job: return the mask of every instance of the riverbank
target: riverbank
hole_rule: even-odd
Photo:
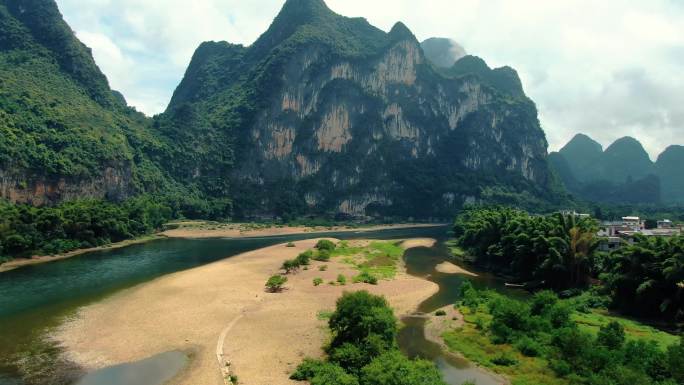
[[[337,226],[297,226],[275,225],[264,225],[245,223],[232,223],[226,224],[190,221],[192,222],[178,222],[172,224],[180,227],[167,230],[160,233],[164,236],[172,238],[191,238],[195,239],[206,238],[230,238],[261,237],[291,235],[311,233],[319,233],[323,234],[333,232],[361,232],[385,230],[413,228],[418,228],[437,227],[444,226],[444,224],[421,224],[417,223],[411,224],[371,225],[363,226],[349,226],[345,225]]]
[[[121,248],[164,238],[208,239],[213,238],[246,238],[293,235],[312,233],[351,232],[367,232],[383,230],[440,227],[444,224],[407,224],[385,225],[374,225],[358,227],[344,226],[292,226],[262,225],[250,223],[240,223],[220,224],[200,221],[174,222],[173,224],[180,227],[153,234],[97,247],[73,250],[64,254],[35,256],[28,258],[20,258],[8,261],[0,264],[0,273],[16,269],[24,266],[40,264],[67,259],[91,252]]]
[[[104,250],[112,250],[143,243],[159,239],[164,238],[164,235],[157,234],[153,234],[136,238],[97,247],[76,250],[61,254],[54,255],[34,256],[30,258],[22,258],[11,260],[0,265],[0,273],[26,266],[40,264],[57,261],[70,258],[92,252]]]
[[[268,277],[278,272],[281,263],[314,246],[318,240],[294,241],[294,248],[283,244],[249,252],[205,266],[169,275],[122,292],[96,304],[83,308],[77,316],[67,322],[53,335],[65,349],[69,358],[86,369],[95,369],[126,362],[137,361],[162,352],[176,350],[193,352],[194,358],[186,370],[174,381],[178,384],[223,384],[224,380],[220,374],[217,356],[230,363],[231,372],[238,376],[240,384],[294,384],[288,378],[290,373],[305,356],[318,357],[323,354],[321,347],[327,337],[325,313],[333,310],[337,299],[346,290],[366,290],[386,297],[398,315],[409,314],[425,299],[437,292],[437,284],[407,275],[400,265],[394,279],[380,281],[378,285],[351,284],[351,277],[358,273],[354,267],[337,258],[328,262],[313,262],[311,267],[289,277],[285,292],[274,294],[264,292],[264,284]],[[332,285],[340,274],[347,276],[347,285]],[[321,278],[325,284],[313,286],[313,278]],[[368,241],[349,241],[359,246]]]

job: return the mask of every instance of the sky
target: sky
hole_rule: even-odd
[[[684,144],[684,0],[403,0],[327,0],[328,6],[337,13],[347,16],[364,17],[372,24],[388,32],[397,20],[404,22],[421,41],[430,37],[444,37],[454,39],[470,53],[481,57],[494,67],[508,65],[518,70],[526,92],[537,103],[541,125],[546,133],[550,151],[559,149],[577,133],[585,133],[606,146],[622,136],[632,136],[638,138],[654,160],[670,144]],[[96,62],[109,79],[112,88],[121,91],[131,105],[150,116],[164,111],[176,86],[180,81],[196,47],[203,41],[220,40],[249,45],[265,31],[283,4],[285,0],[57,0],[60,9],[79,38],[92,49]]]

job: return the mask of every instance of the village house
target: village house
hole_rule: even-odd
[[[602,222],[599,231],[597,235],[602,238],[599,246],[599,250],[609,252],[618,249],[625,243],[633,243],[636,235],[646,236],[648,237],[652,236],[667,237],[678,236],[684,234],[681,226],[675,226],[672,221],[666,219],[657,221],[657,229],[646,229],[645,221],[639,217],[633,216],[626,216],[620,221],[610,221]]]

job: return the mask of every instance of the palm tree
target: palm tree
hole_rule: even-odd
[[[588,276],[590,259],[599,244],[596,236],[595,225],[589,220],[576,221],[575,216],[556,215],[557,226],[552,231],[553,236],[546,241],[550,244],[546,260],[542,263],[542,269],[549,271],[556,287],[574,287],[586,285]]]

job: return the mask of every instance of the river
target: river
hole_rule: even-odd
[[[129,365],[122,365],[87,375],[63,359],[59,348],[46,336],[81,307],[99,300],[120,290],[145,282],[163,275],[196,267],[252,250],[280,243],[322,236],[343,239],[394,239],[414,237],[431,237],[439,240],[435,247],[409,249],[404,256],[409,274],[426,278],[439,284],[441,291],[420,305],[420,311],[429,312],[453,302],[462,277],[457,275],[443,274],[434,271],[434,266],[448,258],[448,252],[443,242],[446,238],[446,227],[350,232],[342,232],[239,239],[163,239],[119,249],[99,251],[45,264],[28,266],[0,274],[0,385],[73,384],[85,385],[103,383],[115,385],[129,383],[103,380],[121,377],[125,373],[145,371],[161,378],[169,377],[168,367],[179,368],[184,364],[181,354],[171,352]],[[466,361],[445,353],[423,337],[421,319],[406,318],[399,338],[401,347],[407,354],[431,359],[439,366],[449,384],[459,385],[467,380],[476,379],[479,385],[495,384]],[[490,276],[482,275],[475,280],[477,285],[499,288],[502,284]],[[145,384],[155,383],[149,379]]]

